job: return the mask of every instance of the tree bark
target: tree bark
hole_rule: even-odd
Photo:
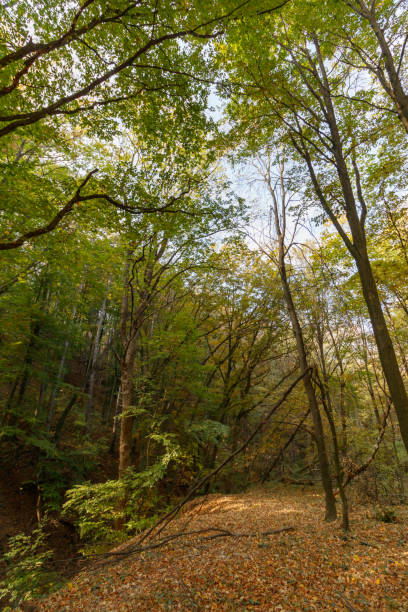
[[[286,219],[285,188],[283,174],[282,166],[280,170],[281,188],[281,212],[279,211],[278,198],[269,177],[267,183],[272,198],[276,232],[278,241],[278,267],[284,298],[296,344],[301,370],[307,372],[302,380],[312,418],[322,483],[325,495],[326,513],[326,520],[333,520],[337,519],[336,503],[333,490],[329,464],[325,442],[322,421],[318,403],[312,380],[310,366],[308,362],[307,353],[302,330],[293,299],[287,275],[285,256],[286,251],[285,244]]]
[[[405,447],[408,453],[408,397],[401,374],[392,342],[383,312],[367,249],[365,229],[365,221],[367,210],[360,183],[358,168],[353,158],[353,163],[357,195],[360,207],[359,212],[351,178],[344,155],[342,142],[333,103],[329,81],[317,38],[315,36],[314,41],[318,67],[313,64],[314,73],[319,85],[322,103],[325,107],[325,119],[331,134],[332,153],[343,196],[345,211],[352,237],[349,237],[342,227],[325,196],[315,172],[307,145],[301,136],[301,146],[294,144],[297,149],[306,161],[314,188],[323,208],[332,221],[356,264],[360,279],[364,299],[366,303],[375,338],[380,360],[398,420],[401,434]]]
[[[47,414],[47,431],[50,430],[52,420],[54,412],[55,404],[59,391],[62,380],[63,380],[65,364],[70,344],[70,338],[68,337],[65,341],[62,355],[60,361],[57,375],[51,394],[48,405]],[[71,321],[68,331],[70,331],[73,323],[75,322],[78,304],[85,286],[85,278],[87,266],[85,266],[82,279],[78,291],[77,300],[72,310]]]
[[[86,409],[84,433],[88,433],[89,427],[89,421],[92,407],[96,373],[96,368],[98,360],[102,335],[103,326],[106,314],[106,309],[110,285],[111,281],[111,277],[109,277],[107,283],[106,290],[100,311],[99,312],[98,321],[91,361],[88,391],[88,397]]]
[[[408,397],[397,360],[394,348],[384,316],[376,284],[368,257],[365,251],[356,261],[357,266],[360,277],[364,298],[367,305],[381,364],[397,416],[398,421],[401,434],[405,447],[408,453]]]
[[[364,62],[369,70],[374,73],[385,92],[391,98],[405,131],[408,133],[408,95],[405,93],[399,71],[395,63],[390,46],[385,36],[384,29],[377,20],[375,12],[375,7],[373,4],[373,9],[367,6],[364,0],[356,0],[353,7],[356,12],[366,20],[373,32],[377,40],[380,50],[381,58],[384,62],[385,72],[378,60],[372,65],[365,60]],[[364,59],[364,55],[359,52],[360,58]]]
[[[307,370],[303,383],[311,413],[319,462],[321,478],[325,494],[326,510],[326,520],[335,520],[337,516],[335,497],[333,491],[329,464],[324,437],[323,427],[319,408],[311,377],[302,330],[300,324],[294,304],[287,278],[286,269],[283,259],[283,250],[280,246],[280,262],[279,269],[285,301],[291,322],[293,333],[295,337],[297,349],[301,370]]]
[[[133,389],[133,379],[136,350],[136,335],[130,341],[127,349],[125,358],[122,367],[121,383],[122,397],[122,406],[119,449],[119,479],[123,476],[127,469],[131,464],[132,435],[135,416],[131,412]]]

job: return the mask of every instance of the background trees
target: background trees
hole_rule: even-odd
[[[272,5],[268,2],[125,2],[112,4],[96,1],[61,4],[8,3],[4,8],[1,29],[0,230],[0,369],[3,469],[9,476],[10,500],[16,487],[25,493],[30,525],[50,511],[60,518],[61,506],[87,543],[116,540],[147,526],[167,505],[193,491],[238,490],[253,483],[277,480],[293,483],[324,482],[327,496],[327,516],[336,516],[334,489],[339,488],[343,503],[343,526],[347,528],[347,499],[361,498],[384,502],[405,500],[408,434],[407,359],[406,86],[406,13],[398,2],[325,2],[324,11],[313,2]],[[250,209],[253,160],[262,166],[264,185],[255,191],[261,216]],[[222,462],[225,466],[214,481],[205,479]],[[304,388],[291,385],[303,375]],[[234,181],[239,165],[244,181]],[[244,199],[236,195],[245,181]],[[209,103],[225,106],[214,112]]]

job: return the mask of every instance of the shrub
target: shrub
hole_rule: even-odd
[[[63,507],[64,514],[74,515],[81,539],[87,543],[94,545],[99,542],[114,543],[123,540],[128,534],[140,531],[148,526],[154,519],[155,510],[159,507],[162,501],[158,493],[157,486],[166,474],[170,463],[180,463],[184,457],[179,446],[171,434],[151,434],[150,438],[164,446],[165,452],[153,465],[140,472],[129,469],[123,478],[119,480],[111,480],[98,484],[86,483],[75,486],[66,493],[67,500]],[[116,527],[117,523],[124,524],[124,529],[119,531]]]
[[[9,547],[3,558],[7,566],[5,579],[0,582],[0,601],[9,605],[4,610],[10,610],[18,606],[21,602],[35,598],[58,586],[58,575],[54,572],[48,570],[47,566],[52,556],[52,551],[46,549],[46,537],[45,530],[46,518],[28,535],[21,533],[9,538]]]
[[[376,510],[375,515],[375,519],[382,522],[387,523],[398,523],[400,520],[400,518],[394,509],[389,507],[384,507]]]

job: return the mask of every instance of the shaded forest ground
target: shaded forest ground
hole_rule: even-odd
[[[237,495],[211,495],[195,501],[167,529],[166,534],[204,530],[200,533],[175,540],[163,547],[127,557],[116,563],[98,564],[80,574],[62,589],[38,604],[38,611],[89,611],[222,610],[228,611],[243,610],[282,611],[289,612],[315,610],[335,611],[397,610],[406,611],[408,607],[408,534],[406,530],[407,508],[395,509],[399,522],[386,523],[375,520],[372,509],[356,505],[352,512],[352,533],[344,537],[338,523],[322,523],[323,499],[317,490],[278,486],[268,490],[260,489]],[[293,526],[293,530],[261,535],[265,532]],[[239,536],[223,535],[222,530],[226,530]],[[117,550],[125,551],[131,541]]]
[[[1,448],[0,471],[0,579],[3,579],[6,566],[1,556],[7,551],[9,538],[21,533],[28,534],[38,525],[38,491],[36,485],[39,453],[35,449],[17,443],[9,446],[9,453],[5,449],[5,445]],[[73,523],[62,516],[60,511],[52,511],[48,513],[49,519],[46,524],[47,548],[53,552],[53,557],[57,562],[55,568],[63,577],[67,577],[78,571],[77,557],[81,544]],[[103,482],[110,478],[114,478],[116,474],[116,458],[108,453],[99,456],[97,463],[94,468],[88,475],[93,482]],[[72,437],[72,428],[68,427],[67,430]]]

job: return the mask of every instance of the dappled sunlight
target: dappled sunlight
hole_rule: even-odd
[[[365,508],[357,508],[352,514],[353,530],[349,537],[343,537],[339,522],[327,524],[324,520],[323,496],[316,493],[305,495],[280,491],[278,495],[253,493],[234,495],[215,495],[194,500],[194,506],[178,517],[160,537],[165,537],[185,532],[185,537],[160,548],[126,558],[123,562],[81,574],[67,587],[39,605],[39,611],[60,610],[101,610],[105,611],[132,610],[143,612],[166,610],[249,610],[293,612],[355,610],[359,612],[396,609],[405,610],[408,604],[408,565],[407,538],[403,524],[381,524],[368,518]],[[389,607],[391,601],[399,601],[405,608]],[[398,509],[407,519],[407,508]],[[353,608],[342,604],[352,601]]]

